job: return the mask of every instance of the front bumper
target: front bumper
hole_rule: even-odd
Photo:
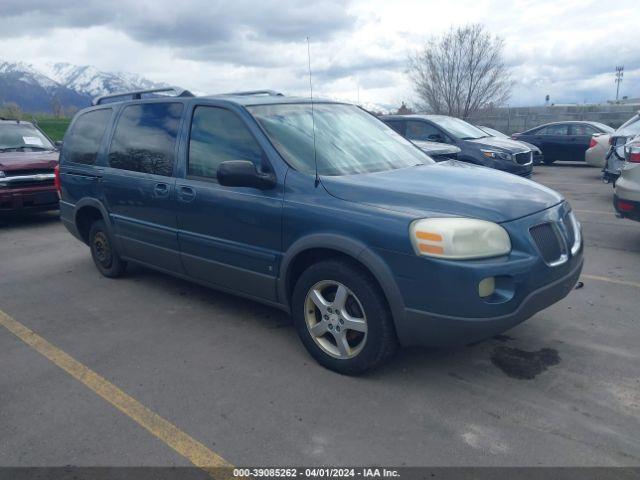
[[[435,314],[406,308],[404,321],[397,333],[401,343],[406,346],[429,346],[438,347],[464,345],[486,339],[503,332],[525,321],[538,312],[566,297],[576,284],[583,268],[582,257],[569,273],[551,283],[531,292],[514,312],[508,314],[492,317],[458,317]]]
[[[59,208],[59,198],[55,186],[50,185],[44,186],[34,186],[15,188],[0,188],[0,212],[4,213],[22,211],[42,211],[55,210]]]
[[[506,161],[496,161],[490,166],[493,168],[510,173],[527,178],[531,177],[533,169],[533,161],[527,164],[519,164],[514,162]]]
[[[501,224],[508,231],[512,245],[511,253],[502,257],[464,261],[447,260],[385,251],[378,252],[390,266],[403,302],[403,308],[396,316],[395,326],[400,342],[406,345],[440,346],[465,344],[490,337],[521,322],[567,295],[576,282],[582,268],[583,258],[582,235],[571,235],[566,226],[571,206],[564,202],[546,210]],[[547,224],[556,232],[561,257],[543,257],[531,230]],[[487,297],[479,297],[479,283],[491,276],[495,281],[495,292]]]

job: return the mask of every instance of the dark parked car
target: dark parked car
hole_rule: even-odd
[[[640,137],[640,112],[626,122],[620,127],[610,136],[609,141],[610,147],[605,159],[605,166],[603,170],[602,180],[606,183],[615,183],[619,176],[625,161],[625,144]]]
[[[511,138],[515,140],[522,141],[535,145],[541,149],[544,156],[544,162],[549,165],[557,161],[585,161],[585,152],[589,147],[593,134],[611,133],[615,130],[610,127],[599,122],[576,121],[568,121],[566,122],[557,122],[541,125],[521,133],[514,133]]]
[[[465,344],[497,334],[521,322],[567,295],[575,284],[583,264],[581,229],[567,202],[558,193],[529,180],[456,161],[437,163],[373,116],[352,105],[272,95],[240,94],[194,97],[183,93],[181,97],[101,103],[78,113],[67,132],[60,162],[61,218],[67,230],[89,246],[97,269],[108,278],[122,275],[129,261],[275,306],[292,314],[297,331],[307,350],[322,366],[352,375],[389,359],[397,345],[440,345]]]
[[[434,160],[438,162],[457,159],[458,155],[461,151],[461,149],[453,145],[431,141],[415,140],[411,140],[411,141]],[[402,135],[404,134],[403,124],[400,122],[387,123],[392,128]]]
[[[437,162],[449,160],[456,160],[461,149],[455,146],[442,143],[418,141],[412,141],[415,145]]]
[[[536,165],[542,164],[544,160],[544,156],[541,150],[536,146],[532,144],[519,140],[519,143],[521,143],[531,150],[533,154],[533,164]],[[495,129],[489,127],[483,126],[477,126],[491,136],[498,138],[507,139],[511,137]]]
[[[406,138],[412,141],[425,141],[445,143],[458,147],[461,151],[457,158],[462,161],[493,168],[526,177],[531,175],[533,162],[531,150],[521,144],[510,139],[501,139],[490,136],[485,132],[463,120],[452,117],[437,115],[390,115],[381,117],[382,120]]]
[[[58,208],[58,196],[54,183],[54,169],[58,162],[58,152],[49,138],[39,129],[31,123],[14,120],[0,120],[0,213],[54,210]]]

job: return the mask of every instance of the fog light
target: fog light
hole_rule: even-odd
[[[491,296],[495,291],[495,277],[487,277],[479,282],[478,287],[478,292],[479,296],[483,298]]]

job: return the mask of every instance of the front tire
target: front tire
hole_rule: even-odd
[[[102,220],[97,220],[92,224],[89,234],[89,244],[93,260],[97,268],[102,275],[111,278],[116,278],[122,276],[126,269],[126,262],[121,259],[112,240],[112,238],[105,224]]]
[[[360,374],[385,362],[394,354],[397,348],[397,341],[391,313],[382,291],[370,274],[351,262],[340,260],[330,260],[310,266],[300,277],[295,286],[292,298],[292,309],[295,326],[303,344],[316,361],[327,368],[342,374],[353,375]]]

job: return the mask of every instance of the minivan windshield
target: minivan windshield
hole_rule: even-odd
[[[46,136],[45,136],[35,127],[27,123],[0,123],[0,151],[15,151],[27,149],[30,150],[53,150],[54,147]]]
[[[489,135],[479,128],[474,126],[463,120],[454,117],[442,116],[436,116],[428,118],[451,135],[462,140],[469,140],[488,137]]]
[[[319,174],[332,176],[375,172],[396,169],[434,162],[428,156],[381,121],[357,107],[345,104],[317,103],[313,105],[313,118],[311,103],[304,104],[276,104],[252,106],[247,108],[263,128],[278,151],[293,168],[308,173],[315,172],[314,151],[314,123],[315,125],[315,155]]]

